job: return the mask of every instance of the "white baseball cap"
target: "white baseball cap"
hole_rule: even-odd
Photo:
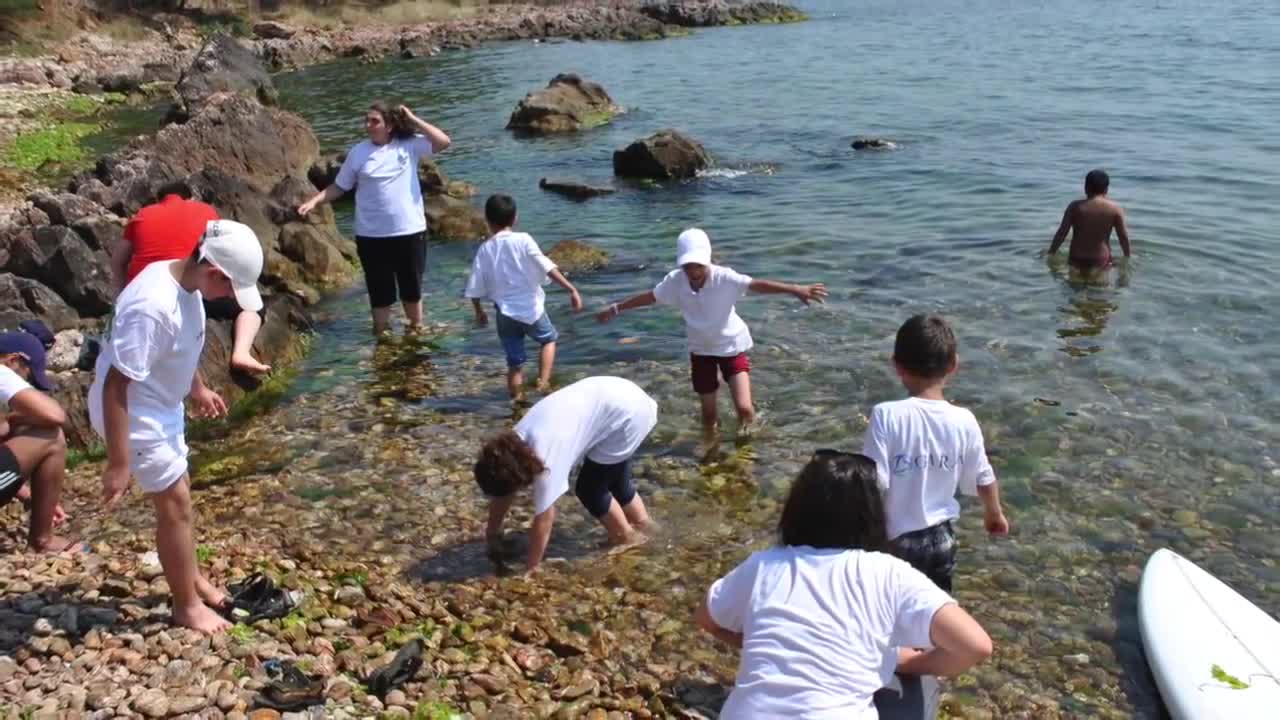
[[[700,229],[692,228],[684,231],[678,236],[678,246],[677,265],[681,266],[691,263],[706,265],[711,265],[711,245],[708,235]]]
[[[221,271],[230,279],[236,301],[242,310],[252,312],[261,310],[263,302],[257,287],[257,281],[263,269],[264,259],[262,247],[253,230],[246,225],[230,220],[220,219],[208,222],[200,244],[200,259],[208,262]]]

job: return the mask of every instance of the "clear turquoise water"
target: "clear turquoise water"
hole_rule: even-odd
[[[977,413],[1003,484],[1015,534],[1008,542],[987,542],[972,511],[965,517],[960,575],[974,578],[965,599],[1011,636],[1020,631],[998,619],[1000,605],[1025,607],[1047,626],[1028,647],[1047,657],[1076,641],[1087,643],[1097,619],[1111,617],[1120,628],[1101,664],[1136,712],[1153,708],[1133,615],[1134,573],[1152,549],[1170,545],[1218,573],[1274,614],[1280,612],[1277,544],[1280,347],[1276,340],[1276,202],[1280,197],[1280,6],[1251,0],[1099,2],[817,1],[801,3],[813,19],[798,25],[712,29],[662,43],[506,43],[422,60],[319,66],[278,78],[285,105],[307,116],[329,150],[358,141],[363,108],[375,97],[396,95],[451,134],[456,145],[440,158],[451,177],[518,198],[521,225],[546,248],[565,237],[587,238],[614,254],[616,269],[576,280],[592,309],[649,287],[673,264],[675,234],[691,224],[707,228],[723,263],[757,276],[828,284],[832,302],[809,310],[780,297],[749,297],[738,308],[755,335],[753,386],[769,421],[749,473],[773,494],[816,446],[858,447],[870,405],[903,394],[887,364],[896,327],[913,312],[939,311],[951,319],[961,340],[962,364],[948,394]],[[696,422],[677,317],[661,308],[638,312],[609,327],[570,313],[563,293],[551,290],[548,307],[562,334],[560,366],[566,377],[622,362],[657,361],[670,372],[645,379],[663,408],[656,441],[691,455]],[[1086,171],[1100,165],[1112,174],[1112,196],[1128,209],[1136,256],[1125,271],[1088,284],[1040,256]],[[581,205],[537,190],[543,175],[608,181],[613,149],[668,125],[702,140],[721,167],[709,177],[661,188],[631,189]],[[600,81],[629,112],[607,127],[567,137],[519,140],[502,129],[519,97],[566,70]],[[458,244],[432,246],[428,304],[433,318],[457,327],[442,346],[444,355],[480,357],[494,367],[493,393],[452,401],[454,409],[502,415],[501,354],[491,330],[467,330],[468,308],[460,298],[471,248]],[[341,368],[367,337],[362,292],[353,291],[330,302],[313,368]],[[884,135],[902,144],[896,152],[856,153],[847,146],[855,134]]]

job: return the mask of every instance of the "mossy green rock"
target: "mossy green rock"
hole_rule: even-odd
[[[578,240],[568,239],[560,242],[548,250],[547,255],[559,268],[563,273],[572,275],[585,273],[597,270],[608,264],[608,256],[604,251]]]
[[[572,74],[561,74],[552,79],[546,88],[529,94],[517,106],[511,116],[507,127],[518,132],[536,135],[578,131],[606,124],[621,110],[601,85]]]

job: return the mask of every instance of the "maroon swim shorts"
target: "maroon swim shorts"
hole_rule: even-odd
[[[747,373],[751,370],[749,356],[744,352],[734,356],[722,357],[691,354],[691,375],[693,387],[696,393],[701,394],[715,393],[719,386],[717,371],[727,380],[738,373]]]

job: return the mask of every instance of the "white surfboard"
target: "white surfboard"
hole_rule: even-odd
[[[1147,659],[1166,707],[1174,720],[1274,720],[1280,717],[1280,624],[1268,614],[1191,561],[1170,550],[1161,548],[1151,555],[1144,570],[1139,595],[1139,621]]]

